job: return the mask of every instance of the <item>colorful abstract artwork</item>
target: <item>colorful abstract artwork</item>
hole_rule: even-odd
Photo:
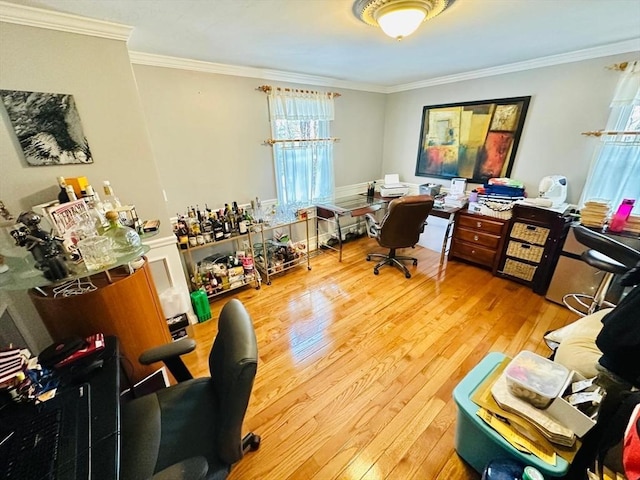
[[[531,97],[520,97],[423,107],[422,123],[416,170],[416,176],[447,178],[466,178],[473,183],[484,183],[488,178],[509,176],[515,159],[516,152],[529,103]]]

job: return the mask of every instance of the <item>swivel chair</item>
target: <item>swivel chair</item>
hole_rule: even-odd
[[[121,479],[196,479],[217,480],[226,478],[233,464],[240,460],[248,450],[257,450],[261,438],[252,432],[241,438],[242,425],[248,404],[257,368],[258,355],[256,337],[251,318],[241,302],[233,298],[222,308],[218,323],[218,331],[209,356],[210,377],[182,380],[184,372],[190,377],[187,368],[169,370],[177,373],[179,383],[123,404],[121,414],[121,434],[122,440]],[[170,364],[183,353],[194,349],[195,343],[189,338],[170,344],[161,346],[144,353],[141,358],[145,363],[168,359]]]
[[[434,204],[433,197],[426,195],[400,197],[391,201],[388,206],[387,212],[379,224],[372,214],[366,214],[367,232],[370,237],[375,238],[380,246],[389,249],[389,254],[371,253],[367,255],[366,260],[370,261],[374,256],[383,259],[375,265],[373,270],[375,275],[379,274],[380,267],[387,265],[393,265],[402,271],[407,279],[411,278],[411,274],[402,261],[412,261],[415,267],[419,261],[413,257],[396,255],[396,249],[414,247],[423,231],[426,224],[426,220]]]
[[[582,253],[581,259],[592,267],[605,272],[605,274],[594,295],[575,293],[568,294],[563,297],[563,303],[573,312],[581,316],[589,315],[602,308],[616,305],[606,300],[608,291],[616,274],[624,274],[636,265],[640,259],[640,252],[608,236],[580,225],[572,227],[577,241],[590,248]]]

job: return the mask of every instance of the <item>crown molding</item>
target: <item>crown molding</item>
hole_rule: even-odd
[[[134,27],[64,13],[24,6],[0,1],[0,22],[10,23],[27,26],[54,30],[117,40],[127,41]]]
[[[388,87],[386,93],[394,93],[439,85],[446,84],[504,74],[517,72],[575,62],[630,52],[640,52],[640,37],[634,39],[602,46],[555,55],[494,67],[430,79],[422,81]]]
[[[255,78],[274,81],[279,81],[309,85],[367,91],[379,93],[387,93],[387,87],[377,85],[339,80],[328,77],[316,76],[275,70],[216,63],[140,52],[130,51],[130,60],[134,64],[179,69],[226,75]]]

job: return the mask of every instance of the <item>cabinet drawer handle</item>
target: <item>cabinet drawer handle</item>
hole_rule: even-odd
[[[471,252],[471,253],[475,255],[476,253],[476,251],[472,249]]]
[[[477,228],[482,228],[482,222],[478,221],[477,224]]]
[[[474,241],[478,241],[479,239],[478,235],[474,235]]]

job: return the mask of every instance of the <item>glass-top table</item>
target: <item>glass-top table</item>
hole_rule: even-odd
[[[334,199],[316,204],[317,214],[318,219],[329,220],[334,220],[336,224],[338,248],[334,248],[327,244],[326,247],[335,250],[339,252],[339,261],[342,261],[342,234],[340,222],[340,218],[346,216],[357,217],[372,213],[386,207],[388,203],[398,197],[382,197],[377,191],[374,196],[368,196],[365,194],[358,194]],[[433,207],[429,215],[447,220],[447,225],[441,249],[440,262],[441,266],[444,260],[452,233],[456,213],[462,209],[462,207],[443,206],[444,207]]]
[[[130,254],[116,258],[116,262],[101,269],[95,270],[89,270],[85,267],[84,262],[77,263],[69,262],[68,265],[70,272],[68,276],[60,280],[55,281],[51,281],[44,277],[43,272],[35,267],[35,262],[32,255],[25,250],[26,255],[21,257],[4,256],[4,261],[10,270],[0,274],[0,289],[11,290],[26,290],[34,288],[57,285],[98,274],[104,273],[110,282],[110,276],[109,271],[113,269],[127,264],[139,258],[145,254],[150,250],[149,246],[143,244],[140,249]]]

